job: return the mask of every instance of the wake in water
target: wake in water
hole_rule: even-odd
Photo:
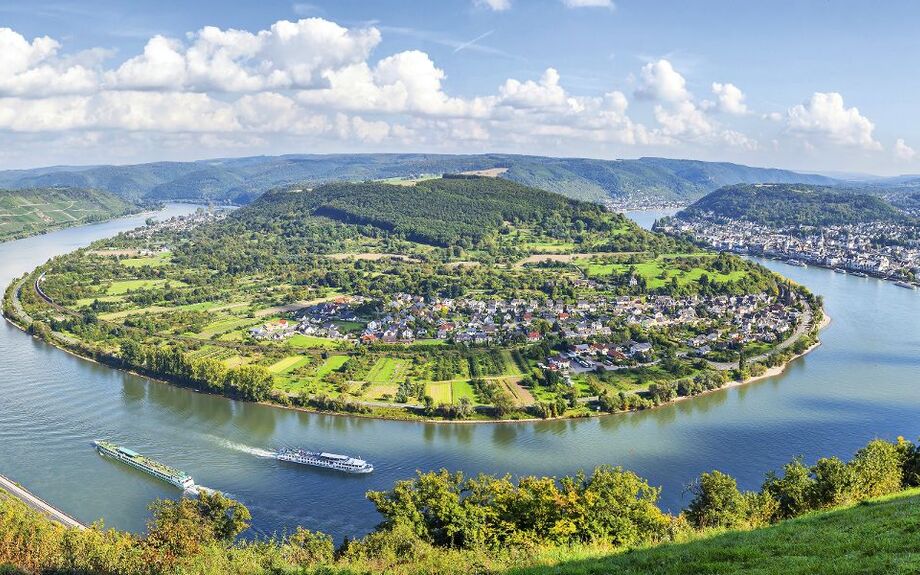
[[[259,457],[266,458],[275,458],[276,452],[271,450],[254,447],[243,444],[230,441],[225,439],[212,436],[216,441],[225,447],[238,451]]]

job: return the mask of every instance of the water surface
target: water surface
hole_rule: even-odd
[[[737,477],[744,488],[758,488],[766,470],[777,468],[792,457],[847,456],[870,439],[920,436],[920,294],[885,282],[765,261],[766,265],[822,294],[834,323],[822,334],[823,346],[792,364],[783,375],[650,411],[585,420],[519,424],[447,425],[394,422],[300,413],[194,393],[84,361],[31,338],[4,322],[0,329],[0,471],[85,523],[103,518],[108,526],[142,530],[148,502],[159,497],[177,497],[177,491],[143,474],[97,456],[90,444],[94,438],[108,438],[189,472],[199,483],[227,492],[250,507],[257,532],[281,531],[300,524],[339,536],[356,536],[372,528],[380,519],[363,496],[368,489],[383,489],[421,469],[446,468],[470,473],[565,474],[607,462],[633,469],[663,489],[662,506],[675,511],[686,504],[685,484],[701,472],[718,468]],[[4,284],[50,257],[143,223],[144,215],[0,244],[0,282]],[[350,476],[284,464],[264,457],[266,449],[295,445],[361,455],[373,462],[377,470],[370,476]],[[169,206],[170,213],[193,210],[191,206]]]

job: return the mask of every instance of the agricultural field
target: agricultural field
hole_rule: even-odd
[[[49,188],[45,189],[0,190],[0,241],[34,234],[60,228],[108,219],[139,211],[138,207],[109,193],[93,190],[81,190],[65,188]]]

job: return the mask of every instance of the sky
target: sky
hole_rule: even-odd
[[[731,162],[808,171],[889,175],[920,172],[920,116],[917,112],[920,3],[911,1],[773,0],[769,2],[617,0],[344,0],[307,2],[91,0],[54,2],[6,0],[0,4],[0,169],[54,165],[117,164],[285,153],[389,152],[472,153],[498,152],[612,159],[657,156]]]

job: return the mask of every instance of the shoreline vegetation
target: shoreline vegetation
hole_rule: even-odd
[[[85,529],[63,527],[0,489],[0,574],[70,573],[139,575],[244,573],[248,575],[471,574],[697,573],[716,569],[721,573],[746,573],[766,559],[781,566],[763,573],[832,573],[898,572],[917,561],[920,484],[920,446],[900,438],[893,442],[875,438],[847,460],[827,456],[809,464],[797,456],[779,470],[766,473],[759,490],[742,491],[734,478],[717,470],[703,473],[688,485],[690,503],[677,514],[665,513],[657,506],[661,491],[633,472],[607,465],[566,477],[467,475],[447,471],[417,472],[414,478],[398,481],[389,489],[365,494],[383,519],[372,532],[336,544],[330,535],[300,527],[287,533],[252,538],[248,532],[252,517],[245,506],[218,493],[202,493],[198,499],[158,500],[150,505],[151,516],[143,535],[105,528],[100,520]]]
[[[776,365],[768,366],[755,362],[748,367],[748,375],[740,379],[729,379],[720,386],[685,395],[675,394],[668,399],[643,407],[612,411],[605,411],[600,408],[598,397],[582,403],[595,407],[594,409],[576,414],[567,414],[545,417],[521,417],[474,419],[455,419],[426,417],[421,408],[413,406],[385,411],[340,411],[287,403],[274,399],[253,402],[266,406],[316,414],[421,423],[450,424],[481,424],[524,423],[609,416],[662,407],[696,397],[741,386],[782,374],[791,363],[803,357],[821,345],[817,335],[831,323],[831,319],[821,307],[804,335],[794,339],[793,344],[806,339],[810,342],[805,348]],[[22,287],[36,285],[38,268],[14,281],[7,288],[3,301],[3,316],[10,323],[26,333],[75,357],[160,383],[184,388],[194,392],[245,401],[244,399],[186,385],[154,373],[142,371],[123,364],[118,357],[97,354],[81,345],[78,340],[49,329],[34,329],[34,322],[22,309],[19,297]]]
[[[688,242],[644,230],[624,216],[599,206],[494,178],[446,174],[406,186],[377,182],[332,184],[309,190],[297,187],[269,192],[252,204],[233,212],[204,210],[132,230],[54,258],[12,283],[4,297],[4,313],[31,334],[82,357],[160,381],[231,398],[317,412],[414,421],[463,422],[533,421],[643,410],[757,378],[808,351],[818,340],[823,302],[805,288],[759,265],[734,256],[703,251]]]

